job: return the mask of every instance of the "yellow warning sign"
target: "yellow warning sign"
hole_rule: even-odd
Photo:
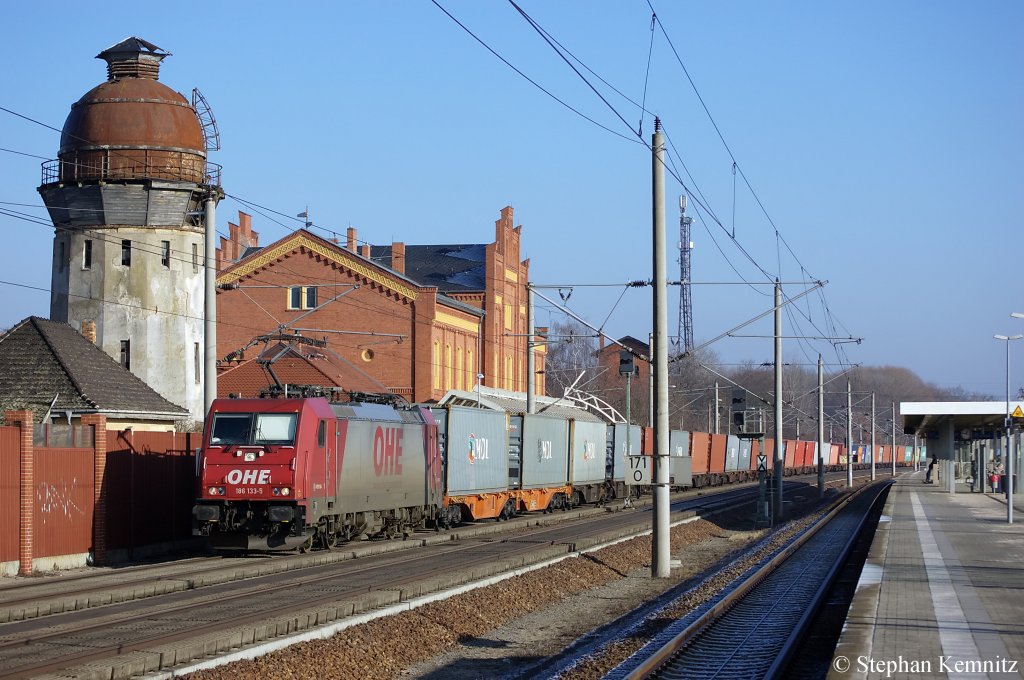
[[[1024,418],[1024,410],[1018,405],[1012,413],[1011,416],[1013,418]]]

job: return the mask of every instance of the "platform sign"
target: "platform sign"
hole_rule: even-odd
[[[627,456],[627,473],[625,477],[626,486],[645,485],[652,485],[652,458],[649,456]]]
[[[765,454],[759,454],[757,461],[757,468],[758,472],[767,472],[767,460]]]

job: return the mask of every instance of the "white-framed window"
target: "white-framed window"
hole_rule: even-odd
[[[291,310],[308,309],[313,309],[317,307],[317,287],[313,286],[293,286],[288,289],[287,309]]]

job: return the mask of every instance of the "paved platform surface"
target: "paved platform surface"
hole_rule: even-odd
[[[1022,678],[1024,672],[1024,501],[1019,495],[1015,498],[1014,525],[1007,524],[1006,498],[1000,494],[948,493],[937,485],[925,485],[923,471],[899,476],[891,490],[828,677],[837,680],[873,678]]]

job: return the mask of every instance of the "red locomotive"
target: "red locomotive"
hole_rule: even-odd
[[[419,407],[402,408],[372,403],[333,404],[322,398],[288,398],[280,399],[218,399],[212,406],[198,462],[201,489],[194,510],[194,534],[207,536],[214,548],[271,549],[330,547],[341,541],[362,535],[396,537],[426,525],[428,521],[443,523],[441,462],[437,442],[437,426],[429,410]]]

